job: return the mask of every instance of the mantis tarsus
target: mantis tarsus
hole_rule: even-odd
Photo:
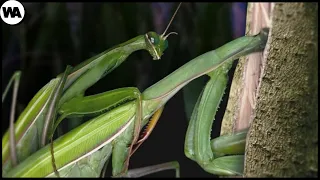
[[[142,94],[135,88],[123,88],[91,96],[83,97],[83,91],[100,79],[108,72],[115,68],[133,52],[140,49],[147,49],[154,59],[159,59],[166,48],[166,36],[152,32],[132,39],[112,49],[102,53],[75,67],[65,80],[65,84],[57,107],[52,109],[59,112],[60,116],[54,127],[64,118],[71,115],[76,116],[93,115],[92,119],[69,132],[53,142],[55,162],[56,167],[61,176],[81,176],[81,174],[73,174],[75,166],[84,160],[95,169],[101,170],[105,161],[107,161],[112,153],[113,176],[128,176],[135,171],[127,172],[127,160],[136,148],[130,149],[135,142],[139,145],[142,141],[136,141],[136,133],[140,132],[141,127],[147,124],[149,119],[155,112],[160,111],[169,99],[189,82],[198,77],[208,74],[211,78],[201,97],[210,96],[206,89],[212,90],[212,87],[224,88],[225,79],[212,80],[216,78],[226,78],[225,73],[228,69],[228,63],[239,57],[264,48],[267,37],[265,32],[258,35],[239,38],[217,49],[203,54],[192,60],[146,90]],[[9,153],[8,132],[3,138],[3,174],[7,176],[32,177],[55,176],[51,158],[50,145],[46,145],[39,150],[31,148],[19,156],[19,143],[23,142],[31,144],[30,141],[21,141],[21,136],[25,135],[26,140],[31,139],[27,136],[33,133],[31,128],[27,134],[26,129],[34,122],[38,123],[42,119],[39,127],[43,127],[44,111],[48,111],[49,104],[55,103],[48,101],[49,97],[53,97],[53,88],[63,81],[62,75],[51,81],[39,91],[26,109],[20,116],[16,124],[16,134],[19,164],[15,167],[11,168]],[[201,106],[202,101],[199,97],[199,102],[195,109],[187,134],[185,152],[189,152],[188,157],[197,161],[206,171],[217,174],[236,174],[239,166],[239,157],[222,157],[214,160],[216,156],[212,156],[210,141],[201,140],[211,132],[200,132],[202,122],[207,128],[214,118],[206,117],[201,117],[199,112],[209,109],[205,106]],[[232,154],[229,147],[219,144],[219,140],[237,142],[243,142],[243,132],[238,135],[224,140],[222,136],[212,143],[213,150],[219,155]],[[158,169],[174,168],[179,172],[178,162],[172,162]],[[212,97],[217,100],[211,105],[211,110],[219,104],[221,95]],[[235,168],[223,166],[225,162],[233,162]],[[147,129],[150,133],[156,123],[152,123]],[[37,133],[35,125],[33,130],[42,138],[42,131]],[[209,157],[203,156],[202,152],[209,153]],[[40,147],[40,141],[36,141],[36,147]],[[209,122],[203,122],[198,119],[200,117]],[[140,171],[132,176],[141,176]],[[91,159],[97,159],[101,162],[97,163]],[[146,170],[152,172],[152,168]]]

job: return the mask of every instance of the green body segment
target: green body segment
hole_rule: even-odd
[[[103,143],[109,143],[117,137],[116,134],[121,134],[127,124],[128,127],[135,112],[135,106],[133,103],[129,103],[113,110],[106,114],[97,117],[83,124],[54,141],[54,147],[55,151],[54,153],[56,160],[57,169],[62,168],[80,157],[84,158],[83,155],[87,154],[95,149],[97,150],[101,148],[106,144]],[[33,154],[6,175],[9,177],[44,177],[50,175],[53,171],[51,163],[50,145],[48,145]]]
[[[138,91],[138,89],[133,87],[129,87],[127,88],[122,88],[109,91],[106,93],[102,93],[81,98],[74,98],[68,102],[62,105],[59,111],[60,114],[65,115],[76,116],[89,115],[93,116],[100,113],[106,112],[129,101],[131,101],[135,99],[133,95],[133,92]]]
[[[129,147],[132,141],[133,137],[134,123],[131,123],[128,128],[126,128],[122,134],[117,137],[113,143],[112,160],[112,175],[115,176],[120,176],[124,173],[127,173],[124,171],[124,167],[126,166],[125,162],[130,154]]]
[[[81,117],[85,116],[94,117],[109,111],[116,107],[128,102],[135,100],[134,92],[140,91],[136,88],[132,87],[122,88],[94,95],[83,97],[76,97],[69,101],[63,104],[59,110],[60,117],[55,123],[53,130],[49,132],[49,136],[51,137],[55,131],[60,122],[64,119],[68,117]]]
[[[241,176],[243,172],[244,164],[244,155],[229,155],[231,156],[226,156],[217,158],[213,160],[210,164],[208,164],[204,167],[202,168],[206,171],[212,174],[223,176]]]
[[[215,157],[223,156],[228,155],[236,155],[236,154],[240,155],[245,153],[245,146],[248,129],[246,129],[235,133],[231,135],[226,135],[218,137],[212,140],[211,141],[211,149],[214,154]]]
[[[90,155],[67,167],[59,171],[60,177],[100,177],[101,172],[106,162],[107,164],[111,155],[112,151],[112,144],[108,144],[104,146],[104,147]],[[53,173],[46,177],[55,177],[57,176]]]

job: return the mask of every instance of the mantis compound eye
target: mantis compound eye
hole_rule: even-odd
[[[150,42],[155,45],[158,45],[159,43],[159,37],[150,37]]]
[[[151,44],[156,45],[158,45],[160,41],[159,36],[159,35],[154,32],[150,32],[147,34],[148,40],[149,40]]]

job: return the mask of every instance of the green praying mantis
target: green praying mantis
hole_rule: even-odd
[[[195,161],[207,172],[219,175],[238,175],[242,174],[244,146],[246,131],[240,132],[230,136],[222,136],[210,141],[210,133],[214,116],[225,89],[227,80],[227,73],[234,59],[263,49],[266,43],[268,31],[264,29],[260,34],[253,36],[245,36],[232,41],[217,49],[198,56],[141,93],[137,88],[132,87],[122,88],[90,96],[83,96],[86,90],[125,61],[131,53],[140,50],[147,50],[155,61],[160,59],[168,44],[167,38],[171,33],[165,34],[171,22],[161,36],[153,31],[136,37],[93,57],[73,68],[67,67],[65,72],[53,79],[37,93],[19,117],[13,128],[12,123],[2,140],[2,172],[4,177],[67,177],[100,176],[108,161],[112,157],[112,176],[117,177],[139,177],[150,173],[168,169],[175,169],[177,178],[179,175],[179,163],[174,161],[150,167],[128,170],[129,158],[149,136],[156,124],[167,101],[192,80],[207,74],[210,78],[199,98],[193,112],[186,135],[185,146],[185,153],[187,157]],[[83,117],[91,117],[91,119],[53,141],[49,142],[53,137],[55,130],[61,121],[70,117]],[[17,83],[20,76],[19,72],[13,76],[3,96],[3,102],[10,85],[15,80],[15,93],[17,89]],[[144,135],[139,139],[140,131],[146,126]]]

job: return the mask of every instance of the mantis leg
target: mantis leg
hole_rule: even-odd
[[[161,108],[156,111],[150,120],[145,130],[143,135],[136,143],[133,150],[131,152],[130,157],[133,154],[149,136],[153,130],[156,125],[156,124],[158,121],[163,111],[164,107],[163,105]]]
[[[178,162],[176,161],[171,161],[173,162],[169,162],[151,166],[128,170],[128,172],[124,175],[120,177],[131,177],[129,178],[136,177],[140,177],[155,173],[161,171],[174,169],[176,173],[176,178],[180,178],[180,167]],[[143,136],[139,139],[135,145],[135,146],[130,155],[131,156],[141,145],[149,136],[153,130],[161,115],[163,111],[164,107],[163,105],[161,108],[156,111],[150,120],[144,132]]]
[[[120,177],[131,177],[129,178],[136,177],[140,177],[144,176],[158,172],[166,170],[174,169],[176,172],[176,178],[180,178],[180,167],[178,162],[176,161],[171,161],[173,162],[169,162],[161,164],[134,169],[129,170],[125,173],[120,175]],[[149,136],[154,128],[160,117],[163,111],[164,107],[163,105],[161,108],[156,111],[150,120],[146,128],[142,137],[136,143],[134,147],[130,153],[130,157],[134,153]]]
[[[10,133],[9,137],[10,145],[10,156],[12,163],[13,167],[17,165],[17,157],[16,144],[14,126],[14,117],[15,113],[17,96],[18,92],[19,85],[21,73],[22,72],[18,71],[14,73],[14,74],[11,78],[2,96],[2,104],[4,100],[9,90],[9,89],[13,82],[14,80],[13,94],[11,107],[10,118],[9,128]]]
[[[51,128],[52,130],[54,123],[54,121],[56,116],[57,110],[57,106],[61,97],[63,91],[64,85],[66,81],[68,75],[71,70],[71,66],[67,66],[67,67],[62,77],[57,77],[60,79],[57,85],[56,85],[49,98],[49,105],[45,119],[45,123],[44,124],[41,145],[43,148],[47,143],[47,137],[48,129]],[[54,171],[57,177],[60,177],[56,167],[54,156],[53,147],[53,140],[51,136],[51,148],[52,164]]]
[[[142,97],[140,91],[136,88],[133,92],[134,98],[135,96],[137,100],[136,105],[136,113],[134,123],[133,132],[131,132],[131,128],[128,128],[124,133],[124,135],[119,136],[116,140],[113,151],[112,159],[113,167],[113,175],[116,176],[121,176],[122,174],[126,174],[128,169],[130,156],[134,145],[136,142],[139,136],[141,128],[142,116]],[[129,149],[128,147],[129,144]]]
[[[169,170],[174,169],[176,172],[176,178],[179,178],[180,176],[180,170],[179,163],[176,161],[171,161],[173,162],[169,162],[156,165],[150,166],[134,169],[129,170],[124,176],[120,176],[122,177],[126,177],[133,178],[145,176],[151,174],[162,171],[167,170]]]
[[[44,129],[42,134],[41,145],[42,147],[46,145],[47,143],[48,135],[51,135],[47,133],[50,132],[51,132],[54,126],[54,121],[56,118],[57,110],[57,106],[63,92],[64,85],[67,79],[67,77],[71,69],[71,66],[67,66],[67,67],[62,77],[58,77],[59,79],[58,83],[57,84],[51,94],[49,98],[49,106],[46,117],[44,125]]]
[[[218,175],[241,175],[243,171],[244,155],[243,157],[245,141],[246,132],[239,133],[234,136],[225,136],[217,138],[210,142],[211,136],[210,135],[214,117],[224,93],[225,88],[227,84],[227,73],[231,65],[231,61],[223,65],[214,71],[209,73],[210,79],[199,97],[192,114],[185,141],[185,153],[187,157],[195,161],[207,172]],[[224,155],[229,155],[231,156],[219,157]],[[229,150],[233,148],[236,150]]]
[[[176,172],[176,178],[180,177],[180,167],[178,162],[176,161],[171,161],[173,162],[169,162],[161,164],[134,169],[129,170],[125,173],[119,175],[119,177],[140,177],[148,175],[154,173],[166,170],[174,169]],[[150,120],[146,128],[142,137],[136,142],[134,147],[130,153],[130,156],[134,153],[149,136],[153,130],[161,115],[163,111],[164,107],[163,105],[161,108],[156,111]]]

